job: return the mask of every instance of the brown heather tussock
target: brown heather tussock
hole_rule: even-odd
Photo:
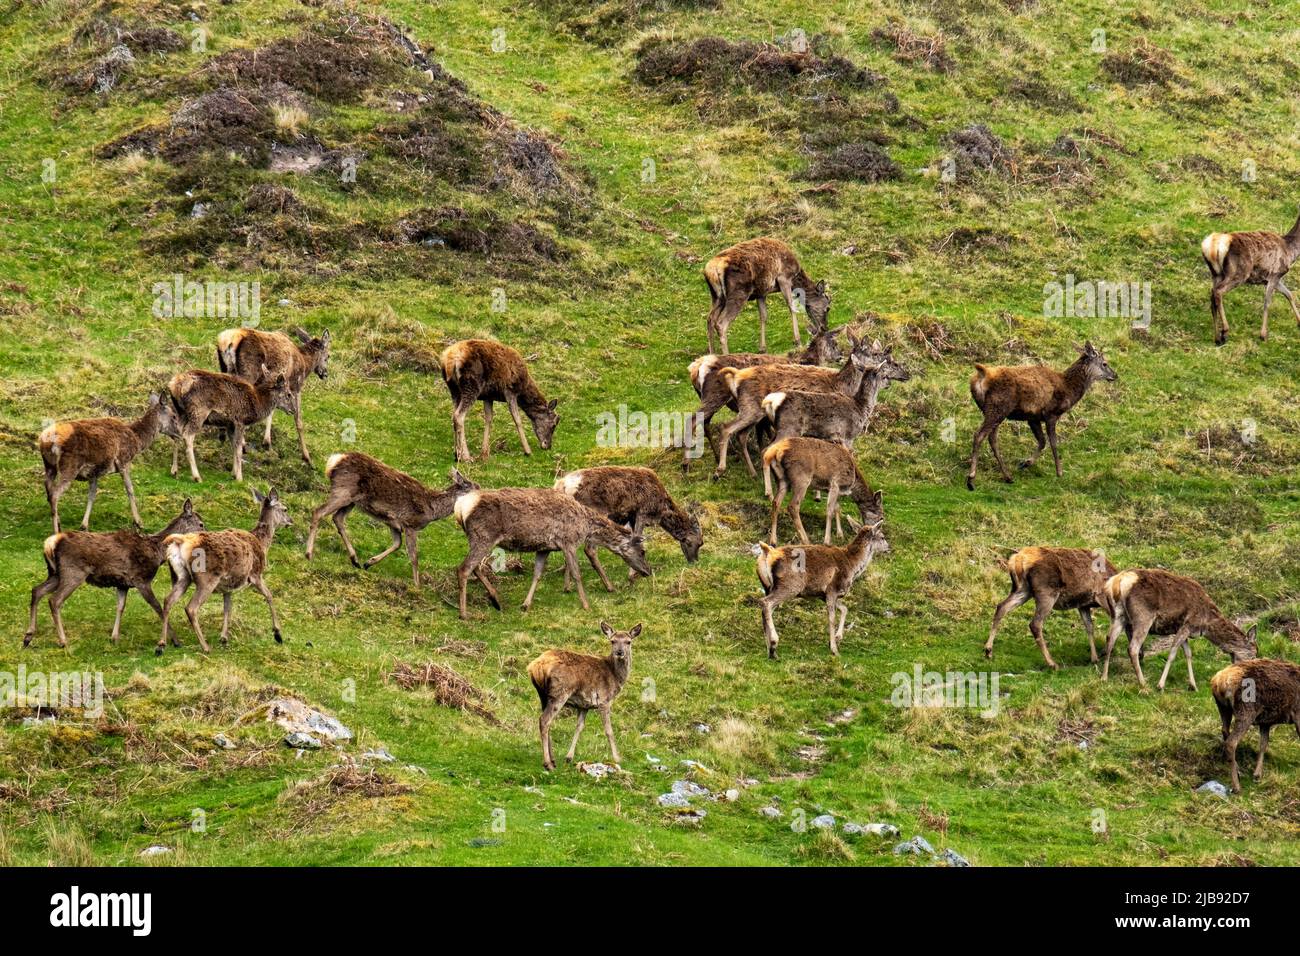
[[[893,47],[893,56],[898,62],[911,65],[920,65],[940,73],[947,73],[955,69],[955,62],[946,50],[946,38],[942,31],[929,35],[915,33],[900,22],[892,22],[884,26],[875,28],[871,35],[876,40]]]
[[[433,662],[418,664],[398,662],[389,675],[389,679],[403,689],[412,690],[423,688],[431,689],[436,701],[443,706],[473,713],[495,726],[501,726],[501,722],[492,710],[487,707],[485,702],[489,699],[485,693],[449,667]]]

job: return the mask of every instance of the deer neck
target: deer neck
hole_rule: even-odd
[[[861,389],[864,376],[864,370],[850,358],[846,363],[836,374],[837,383],[845,394],[853,395]]]
[[[872,414],[877,404],[879,392],[885,387],[887,380],[882,369],[878,368],[865,373],[857,395],[857,402],[864,419],[869,418]]]
[[[1210,618],[1205,631],[1205,636],[1214,644],[1221,647],[1225,645],[1240,643],[1246,640],[1245,633],[1220,613],[1215,611],[1210,613]]]
[[[846,548],[846,570],[850,580],[855,580],[869,564],[871,559],[870,543],[871,535],[868,526],[864,525]]]
[[[617,688],[621,688],[625,683],[630,673],[631,656],[630,652],[622,661],[618,661],[612,654],[605,658],[605,663],[615,683]]]
[[[161,402],[157,402],[145,411],[142,416],[130,424],[130,428],[137,440],[141,449],[146,448],[153,443],[160,430],[161,422]]]
[[[1297,219],[1289,231],[1283,236],[1287,249],[1289,260],[1293,262],[1300,257],[1300,215]]]
[[[267,551],[273,539],[276,530],[270,510],[264,510],[252,531],[253,536],[259,540],[264,554]]]
[[[1067,369],[1063,375],[1065,381],[1067,393],[1071,407],[1080,400],[1091,385],[1092,380],[1088,372],[1088,362],[1086,356],[1081,357]]]

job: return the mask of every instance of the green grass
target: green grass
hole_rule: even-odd
[[[582,37],[565,27],[585,5],[391,1],[364,7],[402,22],[440,64],[513,120],[550,134],[591,184],[580,218],[395,163],[366,138],[389,117],[370,100],[313,115],[308,129],[328,142],[370,144],[352,192],[325,175],[298,178],[227,167],[231,181],[281,181],[343,223],[391,221],[420,206],[459,205],[539,221],[570,254],[551,274],[469,256],[329,248],[323,270],[302,254],[248,276],[229,242],[208,263],[149,253],[151,239],[189,214],[159,159],[137,170],[95,159],[95,147],[171,114],[203,59],[296,30],[289,18],[317,15],[287,0],[210,7],[208,51],[149,58],[111,95],[73,98],[47,81],[87,4],[21,3],[0,32],[0,315],[0,616],[8,622],[0,669],[102,670],[113,697],[104,722],[0,729],[0,863],[132,863],[153,842],[176,848],[164,864],[900,864],[889,843],[793,831],[792,811],[891,823],[982,864],[1296,863],[1298,747],[1284,736],[1272,748],[1263,782],[1224,802],[1192,791],[1225,771],[1207,680],[1227,659],[1196,641],[1197,694],[1184,689],[1179,664],[1166,693],[1140,693],[1125,659],[1103,684],[1076,619],[1058,614],[1047,628],[1061,672],[1046,672],[1020,611],[1005,622],[994,663],[1008,696],[992,720],[971,710],[907,711],[889,704],[894,673],[978,669],[1007,549],[1034,543],[1102,547],[1118,567],[1161,565],[1198,577],[1229,615],[1261,620],[1261,654],[1295,658],[1299,538],[1293,524],[1300,418],[1293,401],[1300,337],[1279,297],[1267,345],[1253,337],[1262,295],[1250,287],[1228,296],[1233,338],[1213,348],[1199,239],[1211,229],[1287,228],[1295,214],[1297,100],[1276,79],[1297,68],[1294,28],[1280,9],[1244,2],[1198,2],[1179,15],[1150,2],[805,4],[725,0],[720,11],[667,8],[640,21],[669,35],[771,40],[797,27],[886,78],[900,111],[878,119],[902,179],[823,192],[794,177],[808,162],[802,103],[765,93],[648,90],[633,79],[637,35]],[[36,645],[20,650],[29,589],[43,577],[41,542],[50,530],[33,438],[45,420],[131,410],[179,368],[210,365],[220,320],[153,319],[151,286],[180,270],[190,278],[261,279],[264,326],[330,327],[336,341],[329,380],[310,382],[303,399],[315,469],[297,460],[288,418],[276,417],[275,453],[250,452],[245,485],[280,487],[295,521],[272,545],[269,574],[287,642],[277,647],[257,595],[239,593],[231,644],[203,657],[183,624],[184,647],[154,659],[157,619],[132,597],[120,646],[109,645],[112,594],[84,587],[63,608],[71,645],[58,650],[44,606]],[[884,392],[878,420],[857,448],[866,475],[884,491],[891,547],[854,590],[842,660],[829,658],[821,604],[781,608],[782,660],[764,658],[750,545],[765,529],[764,499],[738,463],[716,484],[702,462],[683,478],[671,453],[596,447],[600,411],[693,409],[685,365],[704,350],[702,261],[723,246],[763,231],[784,236],[834,289],[833,323],[860,316],[902,356],[914,379]],[[501,614],[474,587],[470,622],[455,616],[455,572],[465,541],[451,521],[421,534],[425,586],[417,592],[397,554],[366,574],[352,569],[334,532],[323,528],[313,563],[302,557],[307,521],[326,488],[320,467],[331,452],[355,446],[433,483],[451,466],[450,402],[436,373],[370,367],[363,350],[378,332],[400,340],[419,325],[430,349],[483,334],[520,346],[562,418],[553,449],[525,459],[501,413],[493,458],[466,470],[484,486],[548,484],[563,470],[599,463],[648,463],[704,514],[705,550],[690,568],[666,535],[651,533],[652,581],[604,591],[591,588],[591,612],[562,592],[556,560],[529,615],[518,611],[528,578],[505,574]],[[1062,424],[1063,479],[1043,463],[1003,486],[985,452],[975,493],[962,485],[976,413],[965,388],[972,361],[1067,363],[1084,337],[1102,345],[1120,381],[1094,389]],[[526,663],[547,646],[602,652],[598,621],[646,625],[614,720],[628,775],[595,782],[569,768],[543,773]],[[285,687],[337,715],[360,735],[350,750],[387,746],[410,792],[378,798],[321,789],[336,754],[289,752],[268,728],[233,725],[262,685]],[[946,185],[935,174],[946,134],[979,121],[1028,158],[1068,133],[1094,156],[1087,183],[1034,183],[1027,171]],[[159,528],[191,493],[209,527],[249,527],[256,516],[247,489],[229,479],[227,449],[201,438],[202,486],[169,477],[166,445],[155,445],[133,471],[146,525]],[[1131,337],[1128,319],[1043,318],[1043,285],[1066,276],[1152,283],[1152,333]],[[501,727],[385,681],[396,660],[449,664],[489,694]],[[1122,53],[1144,36],[1177,60],[1172,85],[1126,88],[1104,73],[1089,43],[1096,28]],[[687,827],[656,806],[687,758],[708,766],[697,779],[716,791],[758,780]],[[920,34],[944,33],[954,72],[899,63],[871,31],[895,17]],[[103,483],[92,527],[120,527],[130,518],[118,480]],[[1026,76],[1078,101],[1060,113],[1010,92]],[[363,554],[386,546],[387,530],[354,517],[351,533]],[[752,308],[732,326],[733,349],[757,346]],[[961,253],[946,238],[963,226],[992,238]],[[1024,429],[1002,435],[1011,461],[1033,446]],[[64,497],[63,523],[75,527],[85,488]],[[594,724],[579,757],[608,757]],[[784,349],[789,329],[774,307],[770,339]],[[220,624],[217,600],[203,611],[210,639]],[[239,739],[235,752],[211,747],[217,731]],[[178,11],[150,15],[189,34]],[[1187,157],[1210,157],[1223,172],[1201,172]],[[466,655],[440,650],[453,640],[477,642]],[[42,160],[56,160],[57,181],[42,182]],[[506,311],[491,310],[493,289],[506,289]]]

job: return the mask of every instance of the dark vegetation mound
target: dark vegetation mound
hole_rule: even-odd
[[[654,25],[666,14],[681,11],[701,12],[718,10],[722,5],[722,0],[547,0],[546,5],[572,33],[586,40],[603,45],[613,45],[625,41],[627,37]]]
[[[50,60],[54,65],[46,75],[51,85],[78,96],[105,95],[122,86],[125,77],[134,72],[141,58],[176,52],[188,48],[189,42],[183,33],[138,14],[129,20],[116,16],[112,2],[106,2],[95,9],[88,18],[73,31],[69,42],[57,48]],[[179,13],[154,11],[159,18]]]
[[[942,31],[929,35],[915,33],[900,22],[892,22],[872,30],[872,38],[892,48],[894,60],[909,65],[919,65],[941,73],[951,72],[956,65],[946,48],[946,38]]]
[[[732,41],[719,37],[704,37],[693,40],[653,38],[643,43],[637,52],[636,79],[648,86],[662,86],[674,83],[692,84],[722,90],[731,88],[738,82],[759,91],[784,92],[801,88],[810,93],[869,89],[883,83],[883,77],[839,55],[818,55],[818,38],[814,38],[812,48],[803,52],[782,48],[774,44],[751,41]]]
[[[1004,175],[1014,173],[1017,163],[1016,152],[983,124],[974,124],[944,136],[943,142],[955,164],[958,182],[969,181],[976,172],[988,172]]]
[[[879,181],[900,179],[901,172],[898,166],[879,145],[870,142],[844,144],[818,156],[802,174],[800,178],[816,181],[832,180],[874,183]]]
[[[1169,52],[1151,42],[1144,37],[1139,37],[1130,48],[1110,51],[1101,59],[1101,68],[1110,78],[1130,88],[1149,86],[1168,87],[1181,81],[1182,77],[1177,62]]]

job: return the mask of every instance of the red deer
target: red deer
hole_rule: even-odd
[[[1043,547],[1025,547],[1011,554],[1006,563],[1012,591],[997,605],[984,651],[986,658],[992,659],[995,638],[1005,615],[1023,604],[1032,597],[1035,603],[1035,611],[1029,627],[1048,668],[1059,669],[1051,655],[1043,633],[1044,622],[1053,611],[1077,610],[1088,636],[1091,662],[1098,663],[1092,609],[1109,607],[1105,592],[1106,582],[1117,570],[1101,552],[1087,549]]]
[[[131,462],[162,433],[175,438],[180,434],[178,421],[171,404],[153,394],[143,415],[133,421],[110,418],[72,420],[52,424],[40,433],[38,444],[43,463],[45,489],[52,516],[54,533],[60,531],[58,501],[76,479],[89,481],[88,498],[81,529],[88,530],[99,478],[114,472],[121,474],[135,525],[140,528],[141,522],[130,473]]]
[[[1253,777],[1258,782],[1262,777],[1264,760],[1272,727],[1278,724],[1293,725],[1300,736],[1300,666],[1284,660],[1256,659],[1232,664],[1215,674],[1211,681],[1211,689],[1221,720],[1223,741],[1230,761],[1232,791],[1240,792],[1236,754],[1239,742],[1253,725],[1260,727],[1260,745]]]
[[[1039,446],[1031,458],[1021,463],[1021,469],[1034,465],[1049,441],[1058,479],[1062,474],[1056,435],[1056,422],[1077,403],[1094,381],[1115,381],[1117,376],[1098,349],[1089,342],[1080,351],[1080,357],[1063,374],[1045,366],[1028,366],[1016,367],[975,365],[976,371],[970,382],[971,397],[983,413],[983,421],[974,437],[966,487],[973,491],[979,446],[986,438],[1004,480],[1010,484],[1013,480],[1002,459],[997,443],[997,431],[1005,419],[1027,422]]]
[[[468,538],[468,553],[458,569],[460,617],[467,620],[467,583],[473,573],[483,585],[494,608],[502,608],[490,574],[481,565],[497,546],[509,551],[535,554],[533,579],[522,607],[525,612],[529,609],[550,552],[562,551],[568,574],[576,580],[578,596],[585,611],[589,608],[576,557],[578,549],[590,544],[607,548],[622,558],[636,572],[648,577],[651,573],[644,554],[642,538],[559,490],[534,488],[509,488],[465,493],[455,501],[454,516]]]
[[[763,458],[765,487],[770,489],[772,473],[777,477],[776,493],[772,501],[769,543],[776,546],[779,514],[786,492],[792,491],[789,511],[801,541],[806,545],[810,541],[801,521],[800,507],[809,488],[828,491],[824,543],[830,545],[832,518],[836,521],[837,531],[842,536],[840,496],[847,496],[855,502],[862,524],[875,524],[883,519],[882,496],[880,491],[873,492],[858,468],[851,451],[840,445],[813,438],[796,437],[777,440],[765,450]]]
[[[314,373],[322,380],[327,378],[331,336],[328,329],[315,339],[302,329],[293,330],[302,344],[295,343],[288,335],[278,332],[264,332],[242,327],[222,331],[218,336],[217,354],[220,371],[238,376],[250,382],[262,382],[284,374],[288,389],[288,400],[282,409],[294,417],[302,459],[310,466],[311,458],[306,445],[301,410],[301,394],[308,377]],[[267,415],[264,441],[267,448],[271,448],[272,416]]]
[[[453,468],[450,474],[451,485],[443,491],[438,491],[366,454],[353,452],[337,454],[330,457],[325,470],[330,486],[328,497],[312,514],[306,546],[306,558],[312,560],[319,523],[331,515],[353,565],[363,571],[399,549],[404,536],[414,584],[419,587],[418,534],[427,525],[450,515],[457,497],[480,487]],[[391,529],[392,541],[390,547],[363,562],[359,560],[346,531],[345,520],[355,506]]]
[[[729,326],[750,299],[756,301],[760,319],[760,352],[766,352],[767,296],[779,290],[786,301],[792,320],[794,346],[801,347],[801,341],[796,300],[801,297],[809,317],[810,331],[814,334],[826,328],[831,299],[824,280],[816,283],[809,277],[788,245],[776,239],[761,238],[743,242],[724,250],[709,260],[703,271],[712,301],[707,326],[710,351],[728,352],[727,333]],[[715,348],[715,338],[720,346]]]
[[[651,469],[642,467],[600,466],[571,472],[556,480],[554,487],[620,524],[630,526],[635,534],[640,535],[647,523],[657,524],[678,542],[688,563],[696,562],[702,543],[702,533],[699,522],[674,502],[659,477]],[[611,587],[608,578],[599,562],[594,545],[589,542],[585,549],[587,557],[606,587]],[[635,578],[635,572],[630,572],[629,579]]]
[[[522,356],[517,350],[493,341],[472,339],[456,342],[443,351],[440,358],[442,373],[453,400],[453,423],[456,460],[471,460],[465,436],[465,416],[476,401],[482,401],[485,425],[481,453],[484,460],[490,456],[490,433],[494,402],[505,401],[513,420],[525,455],[532,454],[520,416],[521,408],[531,421],[541,447],[549,450],[558,420],[555,400],[548,402],[534,382]]]
[[[775,438],[806,437],[835,441],[848,446],[866,430],[875,411],[880,391],[892,381],[908,381],[910,374],[892,359],[892,349],[881,353],[878,342],[873,344],[873,350],[880,358],[871,357],[875,364],[867,370],[855,395],[797,390],[779,391],[765,396],[762,403],[763,410],[774,426]]]
[[[1267,231],[1211,233],[1202,240],[1201,251],[1212,277],[1211,308],[1215,331],[1215,345],[1226,344],[1229,328],[1223,303],[1223,294],[1244,283],[1265,285],[1261,340],[1267,340],[1269,308],[1275,291],[1280,290],[1288,301],[1297,320],[1300,325],[1300,308],[1283,279],[1300,254],[1300,217],[1285,235]]]
[[[611,643],[611,654],[604,658],[560,649],[547,650],[528,665],[527,672],[538,694],[542,710],[539,725],[545,770],[555,770],[551,751],[550,726],[556,715],[566,707],[577,712],[576,732],[564,760],[572,763],[588,710],[595,709],[600,711],[613,762],[617,766],[621,761],[612,728],[610,709],[627,680],[630,670],[633,640],[640,635],[643,626],[639,623],[628,631],[620,633],[602,620],[599,627]]]
[[[808,545],[774,548],[763,542],[754,546],[753,552],[757,557],[757,572],[765,594],[759,600],[769,659],[776,659],[779,639],[773,620],[773,609],[788,600],[798,597],[822,597],[826,602],[831,653],[838,657],[840,641],[843,637],[848,609],[842,601],[876,554],[890,551],[882,530],[882,521],[860,527],[853,540],[843,547],[828,545]],[[838,628],[835,621],[837,606],[841,612]]]
[[[44,553],[48,579],[32,589],[29,625],[23,640],[24,647],[29,646],[36,633],[38,604],[46,594],[61,648],[68,645],[59,609],[67,598],[85,582],[97,587],[115,589],[117,597],[116,613],[110,637],[114,644],[118,641],[124,606],[131,589],[136,589],[161,618],[163,610],[153,590],[152,582],[165,557],[164,541],[168,536],[205,530],[203,522],[193,509],[192,502],[187,498],[180,514],[157,534],[149,535],[130,530],[101,533],[81,532],[57,533],[44,540]]]
[[[271,593],[264,580],[268,551],[276,530],[291,523],[287,510],[273,488],[265,497],[253,488],[253,498],[260,506],[259,519],[251,532],[235,529],[174,534],[164,539],[167,561],[171,569],[173,585],[163,604],[162,634],[154,652],[158,655],[162,654],[170,637],[175,646],[180,646],[179,640],[169,628],[169,616],[172,608],[193,583],[195,591],[184,609],[204,654],[210,651],[199,624],[198,611],[214,592],[223,595],[223,622],[220,639],[224,646],[227,642],[231,617],[233,593],[250,585],[264,597],[269,608],[275,643],[282,643],[282,637]]]
[[[870,349],[866,342],[856,339],[850,334],[851,349],[848,361],[837,371],[806,366],[782,365],[762,365],[740,370],[725,367],[717,372],[735,398],[738,410],[736,416],[724,425],[721,432],[717,466],[712,477],[716,481],[725,473],[728,446],[733,435],[765,419],[762,403],[764,398],[774,392],[793,389],[832,392],[850,396],[858,391],[866,371],[871,367]],[[746,463],[753,478],[758,476],[746,455]]]
[[[276,407],[284,408],[290,399],[285,376],[281,374],[270,380],[266,369],[262,382],[252,383],[232,375],[201,370],[191,370],[175,375],[169,383],[168,389],[179,420],[179,433],[184,442],[193,480],[199,483],[202,479],[195,458],[193,441],[211,414],[231,424],[233,454],[232,473],[236,481],[242,481],[242,466],[246,428],[268,417]],[[171,475],[177,476],[179,468],[179,443],[174,449]]]
[[[713,417],[724,406],[736,411],[735,397],[720,376],[713,374],[719,369],[728,367],[739,369],[768,364],[825,365],[838,365],[844,358],[836,340],[841,328],[824,330],[814,335],[808,347],[785,356],[756,353],[707,354],[696,359],[688,368],[693,387],[701,399],[699,407],[688,422],[687,433],[694,437],[696,427],[702,427],[716,458],[717,448],[716,437],[708,430]],[[683,470],[689,466],[692,443],[688,447],[683,460]],[[747,441],[740,446],[748,462]]]
[[[1150,650],[1155,654],[1169,648],[1169,657],[1157,687],[1163,690],[1171,666],[1180,647],[1185,651],[1190,689],[1196,690],[1190,641],[1192,637],[1203,636],[1238,662],[1256,658],[1256,626],[1245,632],[1223,615],[1201,585],[1189,578],[1158,569],[1134,569],[1121,572],[1106,580],[1105,593],[1112,618],[1107,640],[1101,679],[1107,680],[1112,651],[1121,630],[1127,633],[1129,657],[1142,688],[1146,686],[1141,664],[1142,648],[1149,633],[1172,638],[1156,643]]]

